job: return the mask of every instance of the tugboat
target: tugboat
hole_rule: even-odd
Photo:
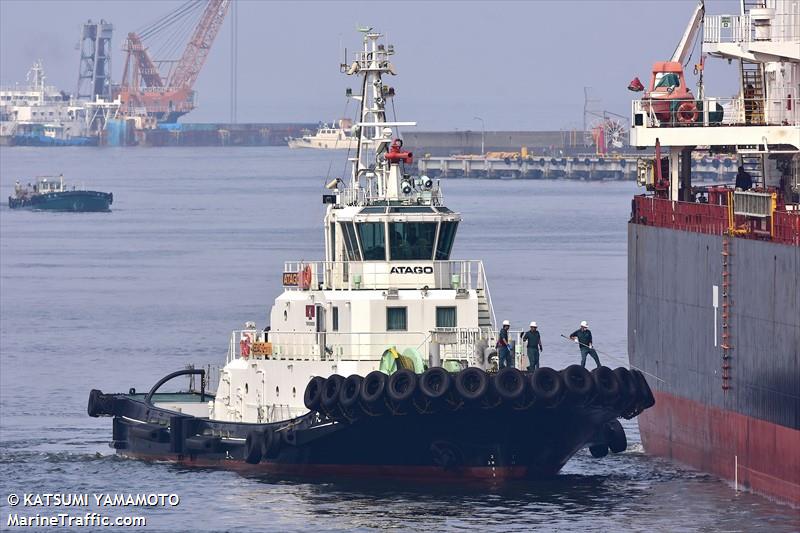
[[[63,175],[55,176],[38,176],[34,185],[23,186],[18,180],[15,184],[14,196],[8,197],[8,207],[14,209],[24,209],[58,211],[85,212],[104,212],[110,210],[110,206],[113,202],[113,194],[109,193],[76,189],[74,186],[69,190],[64,182]]]
[[[380,33],[363,30],[363,48],[352,63],[340,65],[344,73],[361,76],[360,113],[355,128],[358,144],[349,183],[337,177],[326,184],[324,228],[325,260],[286,262],[283,274],[284,292],[273,302],[268,326],[261,330],[252,322],[231,334],[227,358],[214,395],[206,393],[207,375],[204,369],[179,370],[160,379],[147,393],[107,394],[92,389],[88,401],[89,416],[113,416],[113,448],[123,456],[206,467],[225,468],[253,474],[302,475],[342,475],[444,480],[525,478],[556,474],[575,453],[587,446],[595,457],[626,450],[626,437],[618,417],[631,418],[653,405],[653,397],[644,375],[633,369],[600,367],[590,372],[577,364],[559,371],[545,367],[527,373],[508,366],[497,371],[495,318],[483,262],[449,258],[461,216],[444,205],[441,184],[424,176],[414,177],[405,171],[414,158],[394,132],[415,122],[387,122],[384,105],[395,90],[384,83],[383,75],[395,72],[390,60],[395,48],[382,44]],[[158,392],[163,383],[181,375],[200,376],[200,390],[172,394]]]

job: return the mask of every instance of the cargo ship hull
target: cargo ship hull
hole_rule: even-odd
[[[628,226],[628,347],[631,365],[659,377],[661,381],[651,380],[657,405],[641,415],[639,425],[645,450],[724,477],[738,486],[800,506],[800,314],[800,246],[717,234],[713,227],[706,233],[636,223],[636,217]]]

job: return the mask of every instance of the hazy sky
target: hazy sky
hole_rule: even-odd
[[[581,127],[583,118],[584,86],[591,86],[593,97],[601,100],[597,107],[628,116],[632,94],[625,89],[635,75],[646,84],[652,62],[669,59],[696,4],[695,0],[581,1],[442,1],[346,2],[235,0],[238,4],[238,122],[326,121],[341,116],[345,107],[344,89],[357,84],[338,70],[344,46],[354,51],[361,43],[355,27],[368,24],[387,34],[398,52],[393,61],[400,75],[389,83],[397,88],[395,103],[399,120],[417,120],[421,129],[480,129],[476,116],[483,117],[487,129],[531,130]],[[124,58],[121,46],[125,34],[153,22],[182,4],[184,0],[0,0],[0,83],[22,82],[33,60],[43,58],[49,82],[71,93],[76,89],[79,57],[77,47],[81,23],[87,19],[106,19],[114,24],[113,81],[119,82]],[[191,122],[228,121],[230,114],[230,81],[231,15],[223,26],[196,85],[199,107],[182,120]],[[736,92],[737,67],[720,60],[709,60],[706,71],[707,95],[730,96]],[[707,11],[712,14],[738,13],[739,0],[707,0]]]

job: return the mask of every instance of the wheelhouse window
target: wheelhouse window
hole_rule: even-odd
[[[433,256],[433,249],[437,224],[433,222],[393,222],[389,224],[391,260],[431,260]]]
[[[438,241],[435,260],[448,260],[450,255],[456,232],[458,224],[458,222],[453,221],[451,222],[442,222],[440,227]]]
[[[359,235],[363,252],[363,256],[364,260],[378,260],[382,261],[386,260],[385,249],[384,222],[358,223]]]
[[[386,317],[387,331],[407,331],[407,307],[388,307],[386,310],[387,314]]]
[[[457,323],[456,314],[456,307],[436,307],[436,328],[455,328]]]
[[[341,223],[343,239],[344,240],[347,256],[350,261],[360,261],[361,259],[355,232],[354,225],[351,221]]]

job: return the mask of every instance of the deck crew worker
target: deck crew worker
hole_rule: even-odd
[[[581,366],[585,367],[587,355],[591,355],[595,362],[598,368],[601,366],[597,352],[593,348],[591,331],[588,328],[588,324],[585,320],[580,323],[580,328],[570,335],[570,339],[579,344],[581,355]]]
[[[740,165],[738,168],[736,177],[735,182],[735,188],[745,191],[752,189],[753,183],[752,177],[749,172],[746,171],[743,166]]]
[[[498,349],[499,368],[501,369],[507,367],[514,367],[513,354],[511,353],[508,334],[510,327],[510,321],[504,320],[501,329],[498,334],[498,339],[495,347]]]
[[[529,363],[528,370],[533,371],[539,367],[539,362],[540,352],[543,350],[540,333],[538,330],[537,323],[534,321],[530,323],[530,329],[522,335],[523,341],[527,342],[527,355]]]

